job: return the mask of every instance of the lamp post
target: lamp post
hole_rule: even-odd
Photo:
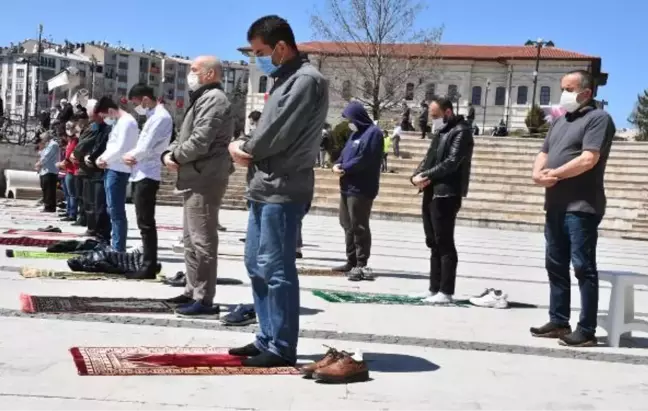
[[[38,115],[38,103],[40,86],[40,69],[39,71],[40,64],[40,60],[42,51],[42,43],[43,25],[39,23],[39,31],[37,49],[37,60],[35,76],[36,76],[35,83],[35,96],[34,111],[34,115]]]
[[[489,79],[488,79],[486,84],[486,88],[484,105],[483,116],[482,128],[481,132],[483,136],[485,132],[485,126],[487,111],[488,100],[488,96],[491,84],[491,80]]]
[[[609,102],[608,101],[603,99],[604,100],[601,100],[599,104],[600,104],[600,108],[604,110],[605,110],[605,107],[609,105]]]
[[[26,64],[25,79],[25,92],[23,104],[23,135],[19,139],[19,143],[21,146],[24,142],[23,139],[26,139],[29,114],[30,84],[30,71],[32,65],[38,66],[38,62],[34,62],[34,56],[29,56],[17,59],[16,62],[20,64]]]
[[[541,51],[543,47],[554,47],[554,43],[551,41],[545,41],[539,37],[537,40],[528,40],[525,44],[525,46],[532,46],[537,49],[536,58],[535,70],[533,74],[534,76],[533,84],[532,105],[533,106],[535,105],[538,79],[539,67],[541,56]]]

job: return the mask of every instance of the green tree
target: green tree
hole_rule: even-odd
[[[628,121],[639,129],[639,133],[637,136],[637,141],[648,141],[648,89],[643,92],[643,95],[639,95],[637,102],[633,111],[628,120]]]
[[[525,123],[529,131],[529,133],[534,134],[539,132],[544,131],[548,128],[548,125],[545,118],[545,113],[539,106],[534,104],[529,111],[525,120]]]

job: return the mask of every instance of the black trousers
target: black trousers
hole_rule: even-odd
[[[431,252],[430,259],[430,292],[434,293],[441,292],[447,295],[454,295],[455,288],[458,259],[454,238],[454,234],[457,214],[461,207],[461,197],[443,197],[433,198],[432,190],[425,190],[423,198],[422,213],[426,243]]]
[[[156,195],[160,185],[159,181],[146,178],[133,184],[133,200],[135,207],[138,228],[141,234],[143,246],[143,262],[142,271],[156,273],[158,243],[158,239],[155,216],[156,200]]]
[[[91,176],[82,178],[83,192],[83,208],[87,227],[89,232],[96,235],[96,222],[94,201],[94,183]]]
[[[369,223],[371,211],[373,203],[373,199],[361,196],[349,196],[342,193],[340,203],[339,216],[340,224],[344,230],[345,237],[347,261],[351,266],[364,267],[367,265],[370,255],[372,238]]]
[[[40,183],[42,192],[43,200],[44,210],[52,212],[56,212],[56,195],[57,191],[58,175],[51,173],[40,176]]]
[[[110,242],[111,236],[111,223],[108,213],[103,177],[90,177],[84,180],[84,189],[85,209],[88,231],[96,236],[99,240]]]
[[[86,225],[87,223],[85,208],[84,185],[84,181],[89,178],[85,176],[80,176],[78,175],[74,177],[75,185],[75,189],[77,200],[77,221],[82,225]]]

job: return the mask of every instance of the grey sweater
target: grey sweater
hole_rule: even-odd
[[[246,196],[248,200],[265,203],[308,203],[312,200],[314,188],[314,165],[321,141],[321,132],[327,116],[329,102],[328,85],[327,81],[318,70],[305,60],[296,59],[285,64],[274,74],[276,82],[265,105],[257,127],[249,140],[244,143],[242,150],[252,155],[252,164],[248,167]]]

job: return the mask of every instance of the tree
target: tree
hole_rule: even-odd
[[[379,119],[382,112],[391,109],[406,97],[411,98],[414,93],[414,88],[424,87],[427,79],[433,76],[438,53],[438,41],[443,30],[439,28],[419,30],[415,28],[416,19],[425,8],[423,2],[416,0],[326,0],[326,12],[317,11],[311,18],[312,28],[319,38],[335,43],[342,57],[338,57],[334,54],[321,56],[323,60],[330,58],[339,58],[338,63],[331,67],[335,72],[332,76],[343,80],[338,84],[332,79],[330,88],[347,100],[352,97],[369,107],[375,120]]]
[[[637,102],[633,111],[628,120],[628,121],[639,129],[639,133],[636,138],[639,141],[648,141],[648,89],[643,92],[643,95],[639,95]]]
[[[534,104],[529,111],[525,120],[525,123],[528,129],[530,134],[534,134],[542,131],[546,131],[547,126],[546,118],[545,120],[546,115],[540,106]]]
[[[245,127],[245,122],[247,90],[247,82],[244,82],[240,76],[236,82],[234,88],[228,97],[229,97],[231,105],[231,112],[234,119],[234,132],[235,136],[243,132]]]

